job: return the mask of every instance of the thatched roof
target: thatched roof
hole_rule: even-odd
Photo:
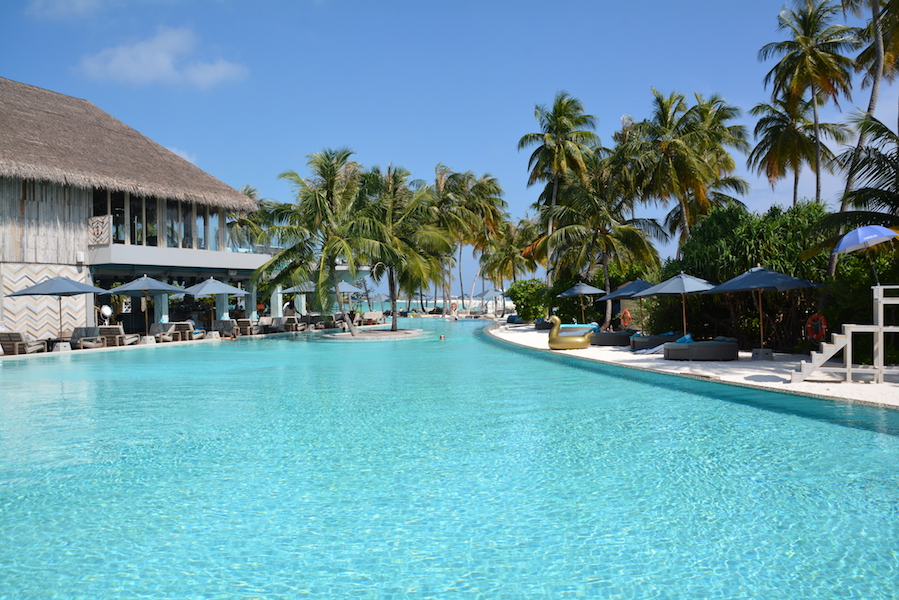
[[[191,201],[233,210],[254,210],[255,204],[249,198],[111,116],[90,102],[6,79],[0,77],[0,176],[46,181],[86,188],[94,187],[128,192],[140,195]]]

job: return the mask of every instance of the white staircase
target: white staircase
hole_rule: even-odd
[[[884,333],[899,332],[899,326],[884,326],[884,305],[899,305],[899,296],[885,296],[885,290],[899,290],[899,286],[873,286],[874,308],[874,325],[844,324],[841,333],[832,335],[830,343],[821,343],[818,351],[811,352],[809,361],[801,361],[799,368],[791,373],[791,382],[796,383],[804,381],[816,371],[841,374],[844,381],[852,382],[855,374],[873,375],[874,383],[883,383],[884,372],[899,373],[899,368],[884,367],[885,345]],[[874,355],[873,365],[859,365],[851,363],[853,337],[854,333],[874,333]],[[828,365],[827,362],[841,351],[843,352],[842,365],[832,364]]]

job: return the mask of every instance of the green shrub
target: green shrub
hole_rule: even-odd
[[[527,321],[533,321],[538,318],[546,315],[548,307],[547,288],[545,284],[539,280],[534,279],[513,282],[510,286],[507,293],[508,297],[515,303],[517,312],[520,317]]]

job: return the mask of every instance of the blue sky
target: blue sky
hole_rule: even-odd
[[[516,150],[521,135],[537,130],[534,105],[549,103],[560,89],[581,100],[587,112],[596,116],[601,141],[609,143],[624,114],[639,120],[649,115],[652,86],[663,92],[718,94],[745,111],[770,97],[761,80],[774,63],[759,63],[757,53],[764,44],[784,38],[775,28],[783,0],[644,0],[618,1],[442,0],[256,0],[249,2],[214,0],[8,0],[0,4],[0,76],[86,99],[235,188],[250,184],[264,197],[288,202],[292,189],[276,176],[287,169],[306,174],[306,156],[325,148],[350,147],[364,166],[403,165],[417,178],[432,180],[437,163],[499,178],[512,216],[523,217],[539,191],[526,185],[528,152]],[[743,200],[754,211],[791,203],[791,181],[782,181],[776,189],[742,169],[753,189]],[[896,122],[897,88],[887,86],[881,93],[879,116],[892,126]],[[866,106],[868,93],[857,85],[852,101],[841,101],[843,113],[828,108],[822,118],[839,121],[857,106]],[[839,195],[839,181],[826,179],[823,196],[830,201]],[[800,195],[814,196],[814,179],[808,172],[801,182]],[[644,214],[659,217],[666,211],[657,208]]]

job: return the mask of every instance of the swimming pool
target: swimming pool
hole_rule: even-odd
[[[618,370],[501,346],[480,333],[483,323],[418,319],[413,324],[429,331],[417,340],[345,343],[302,334],[266,339],[0,361],[0,599],[63,598],[715,598],[894,598],[899,580],[899,423],[897,413]]]

